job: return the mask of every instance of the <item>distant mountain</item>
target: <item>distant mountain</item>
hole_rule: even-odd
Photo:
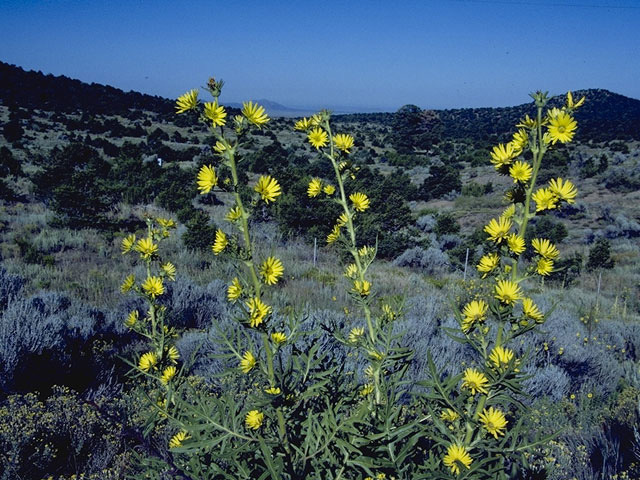
[[[63,76],[45,75],[41,72],[29,71],[0,61],[0,102],[7,106],[58,112],[128,116],[133,110],[147,110],[177,122],[174,113],[174,100],[133,92],[125,92],[116,88],[95,83],[89,84]],[[587,96],[587,101],[576,115],[579,122],[578,141],[608,141],[614,139],[640,139],[640,100],[630,98],[602,89],[588,89],[574,92],[574,97]],[[511,132],[519,119],[526,114],[532,115],[534,111],[533,102],[512,107],[447,109],[437,111],[443,126],[444,139],[468,138],[478,140],[503,139],[506,132]],[[316,111],[293,108],[269,100],[259,99],[258,103],[264,106],[269,115],[291,117],[306,116]],[[361,113],[345,114],[335,111],[337,119],[350,122],[363,122],[372,121],[391,125],[394,113]],[[551,104],[559,106],[564,102],[564,95],[553,98]],[[241,104],[226,104],[232,108],[242,108]]]

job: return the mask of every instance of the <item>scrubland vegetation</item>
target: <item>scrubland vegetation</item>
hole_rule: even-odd
[[[573,92],[576,100],[586,95],[585,104],[571,114],[579,124],[571,142],[556,141],[543,157],[535,184],[540,187],[557,178],[571,179],[579,192],[573,201],[537,212],[522,234],[527,249],[516,254],[484,228],[510,204],[502,196],[517,183],[507,169],[498,176],[494,146],[508,144],[525,114],[535,118],[536,106],[430,112],[408,105],[395,113],[320,117],[314,125],[278,117],[263,121],[260,110],[210,110],[205,125],[191,106],[176,116],[173,102],[31,74],[32,95],[17,93],[10,81],[27,75],[3,64],[0,151],[0,256],[0,478],[485,478],[562,479],[639,478],[640,463],[638,348],[640,344],[640,193],[639,102],[602,91]],[[545,316],[544,322],[513,326],[524,331],[504,346],[514,356],[499,368],[489,362],[501,317],[523,315],[521,298],[512,312],[509,302],[494,298],[494,274],[477,270],[489,254],[520,259],[519,268],[540,261],[531,241],[546,238],[561,251],[550,272],[519,281],[522,291]],[[478,328],[465,330],[466,307],[479,300],[487,302],[487,313],[476,303]],[[120,286],[131,273],[141,295],[122,294]],[[469,368],[486,377],[491,395],[484,405],[480,377],[468,377]],[[327,245],[341,214],[352,215],[353,226],[338,226],[339,236]],[[268,309],[259,321],[252,313],[251,299],[260,299]],[[228,221],[229,211],[240,204],[246,224]],[[513,262],[500,260],[501,279],[511,278]],[[147,253],[137,242],[148,236],[159,250]],[[150,306],[157,324],[169,327],[147,331]],[[228,289],[235,277],[242,292],[235,299]],[[550,99],[549,108],[566,106],[565,96]],[[122,245],[135,234],[130,253],[122,255]],[[352,279],[343,269],[362,260]],[[342,198],[335,165],[346,185]],[[487,340],[484,355],[472,346]],[[281,262],[263,270],[269,257]],[[528,146],[522,159],[534,163]],[[149,276],[159,279],[159,284],[143,284]]]

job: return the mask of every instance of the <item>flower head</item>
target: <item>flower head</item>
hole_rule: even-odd
[[[237,277],[234,277],[232,281],[227,290],[227,299],[231,302],[235,302],[242,294],[243,290],[239,280]]]
[[[531,165],[527,162],[521,161],[517,161],[510,167],[509,172],[510,176],[514,179],[514,182],[527,183],[525,182],[529,181],[532,175],[532,169]]]
[[[226,124],[226,118],[227,114],[223,106],[219,106],[217,100],[214,102],[204,102],[204,116],[208,119],[212,121],[213,126],[222,126]]]
[[[253,410],[248,412],[245,418],[245,424],[249,429],[256,430],[260,428],[263,423],[264,419],[264,414],[258,410]]]
[[[537,121],[531,118],[530,118],[528,114],[526,114],[524,118],[520,120],[520,121],[516,126],[520,128],[532,129],[536,127],[537,123]]]
[[[171,449],[180,447],[183,443],[186,440],[190,438],[187,433],[186,431],[180,431],[172,437],[169,443],[169,448]]]
[[[335,186],[329,184],[324,186],[323,191],[326,195],[330,196],[334,194],[335,192]]]
[[[158,362],[157,355],[153,352],[147,352],[141,356],[138,365],[140,369],[146,372],[153,368]]]
[[[265,393],[272,395],[278,395],[281,393],[281,389],[278,387],[270,387],[265,389]]]
[[[554,260],[559,257],[559,252],[556,246],[547,239],[536,238],[532,240],[532,245],[537,254],[547,259]]]
[[[511,142],[516,150],[524,150],[524,149],[528,143],[528,136],[525,130],[521,128],[516,132],[513,136],[512,142]]]
[[[218,184],[218,178],[216,174],[215,169],[210,165],[207,166],[203,165],[200,169],[197,178],[198,189],[201,194],[206,194],[210,192],[212,188]]]
[[[489,406],[489,409],[484,409],[482,413],[479,415],[479,419],[485,429],[498,440],[498,435],[504,435],[507,423],[508,423],[503,413],[499,410]]]
[[[573,184],[568,180],[563,181],[562,177],[555,179],[551,179],[549,182],[549,190],[560,200],[566,201],[567,203],[571,204],[575,203],[575,199],[577,195],[577,190]]]
[[[327,239],[326,240],[328,244],[332,244],[333,243],[339,238],[341,233],[340,228],[338,225],[334,225],[334,226],[331,232],[327,235]]]
[[[153,241],[150,237],[146,237],[138,240],[135,245],[134,249],[141,254],[141,257],[145,259],[149,259],[157,253],[158,249],[158,245],[153,243]]]
[[[142,285],[142,288],[144,292],[154,298],[157,296],[164,294],[164,287],[162,278],[157,276],[149,276]]]
[[[522,152],[511,142],[505,144],[500,143],[499,145],[493,147],[491,154],[491,162],[497,170],[506,165],[510,165],[514,159]]]
[[[259,127],[265,124],[270,120],[265,111],[264,107],[260,106],[256,103],[250,102],[243,102],[243,106],[242,113],[248,121]]]
[[[509,280],[499,280],[495,287],[495,298],[499,299],[503,303],[507,305],[514,305],[517,300],[521,298],[521,290],[519,285]]]
[[[548,276],[553,272],[554,268],[554,264],[553,260],[548,259],[544,258],[539,258],[536,264],[535,270],[539,275],[544,276]]]
[[[333,137],[334,144],[338,149],[346,153],[350,153],[350,149],[354,146],[354,139],[351,135],[345,134],[338,134]]]
[[[571,141],[577,128],[577,122],[566,112],[561,111],[556,114],[550,115],[547,134],[548,132],[552,143],[554,144],[559,141],[562,143],[566,143]]]
[[[349,198],[351,201],[355,210],[362,212],[368,209],[370,205],[370,201],[366,194],[359,192],[357,192],[350,195]]]
[[[279,345],[284,343],[287,341],[287,337],[285,333],[281,332],[275,332],[271,334],[271,338],[273,342]]]
[[[135,277],[132,273],[126,277],[121,286],[120,289],[123,294],[128,292],[134,287],[135,283]]]
[[[499,220],[493,219],[484,227],[484,231],[489,235],[489,239],[499,244],[500,243],[507,238],[509,231],[512,226],[512,220],[501,217],[497,219]]]
[[[527,317],[537,322],[539,322],[545,317],[540,311],[538,307],[531,298],[524,298],[522,304],[523,310],[523,314]]]
[[[486,318],[486,314],[488,309],[487,303],[482,300],[474,300],[467,304],[466,304],[462,312],[463,316],[462,328],[465,333],[469,332],[473,327],[475,323],[482,322]]]
[[[176,363],[179,358],[180,358],[180,354],[178,350],[175,346],[176,345],[172,345],[167,349],[166,353],[167,357],[172,363]]]
[[[525,251],[525,242],[524,238],[514,233],[510,233],[507,238],[507,245],[510,251],[516,255],[520,255],[521,253]]]
[[[251,327],[255,328],[261,324],[262,324],[265,318],[271,311],[271,307],[262,302],[260,298],[254,297],[247,301],[245,305],[249,311],[249,322]]]
[[[269,175],[262,175],[259,179],[257,183],[254,188],[255,191],[260,194],[261,198],[268,204],[270,202],[274,202],[278,196],[282,194],[281,188],[277,180]]]
[[[139,316],[139,312],[136,310],[132,310],[128,315],[124,323],[129,328],[133,328],[136,324],[138,322]]]
[[[460,417],[458,413],[454,410],[450,408],[446,408],[448,409],[443,410],[440,415],[440,419],[443,421],[453,422],[459,418]]]
[[[557,204],[557,197],[550,189],[546,188],[539,188],[532,196],[532,197],[536,204],[536,212],[543,211],[548,209],[552,209],[556,208]]]
[[[242,211],[239,206],[236,205],[229,210],[225,216],[226,220],[233,223],[234,222],[241,218],[242,214]]]
[[[317,126],[309,132],[308,136],[308,140],[311,145],[317,149],[323,148],[327,145],[328,141],[328,136],[327,132]]]
[[[175,265],[170,262],[165,262],[161,267],[162,271],[167,278],[172,281],[175,281],[176,275],[176,269]]]
[[[215,255],[217,255],[224,251],[228,244],[228,240],[226,235],[221,229],[217,229],[214,243],[212,249]]]
[[[240,368],[243,373],[247,373],[253,369],[257,362],[256,358],[254,356],[251,351],[246,351],[240,361]]]
[[[576,102],[574,102],[573,97],[571,92],[569,91],[567,94],[566,105],[567,109],[572,110],[574,110],[580,107],[584,104],[586,97],[584,96],[579,100]]]
[[[136,241],[136,236],[135,234],[131,234],[122,239],[121,245],[121,249],[123,255],[129,252],[133,247]]]
[[[465,370],[463,380],[462,387],[470,390],[471,394],[474,395],[479,392],[482,393],[487,394],[488,379],[483,373],[473,368],[469,368]]]
[[[177,372],[177,370],[175,366],[168,366],[163,370],[161,378],[161,382],[166,385],[174,378]]]
[[[313,125],[312,120],[313,119],[304,117],[303,118],[299,120],[295,123],[294,128],[296,130],[302,131],[306,131],[310,129]]]
[[[490,253],[485,255],[481,258],[477,267],[479,272],[483,273],[482,278],[484,278],[490,273],[497,268],[499,264],[500,258],[497,253]]]
[[[365,280],[361,281],[359,280],[355,280],[354,282],[353,291],[363,297],[370,295],[371,289],[371,284],[369,281]]]
[[[500,346],[496,346],[491,352],[489,356],[489,360],[495,368],[501,369],[509,365],[509,363],[513,360],[514,356],[514,352],[507,348]]]
[[[461,473],[461,468],[470,469],[470,466],[473,460],[463,445],[452,445],[447,448],[447,453],[442,460],[445,466],[449,467],[453,474],[458,475]]]
[[[180,114],[192,109],[195,109],[198,103],[198,93],[199,93],[197,89],[193,89],[177,98],[176,104],[176,113]]]
[[[277,283],[279,279],[283,274],[284,268],[281,261],[274,257],[268,257],[262,264],[260,268],[260,274],[265,284],[269,285],[273,285]]]
[[[348,339],[349,343],[357,343],[360,338],[364,335],[364,328],[362,327],[353,327],[348,335]]]
[[[322,183],[321,179],[317,178],[312,178],[308,186],[307,195],[311,198],[318,196],[321,193],[322,189]]]

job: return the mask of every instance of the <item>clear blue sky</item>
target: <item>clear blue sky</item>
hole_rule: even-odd
[[[394,110],[408,102],[427,108],[512,105],[528,102],[528,92],[541,88],[555,94],[583,88],[603,88],[640,99],[640,0],[553,0],[289,1],[168,1],[162,0],[54,1],[1,0],[0,5],[0,60],[30,69],[172,98],[204,83],[211,74],[226,81],[222,101],[265,98],[290,106],[321,107],[352,106]]]

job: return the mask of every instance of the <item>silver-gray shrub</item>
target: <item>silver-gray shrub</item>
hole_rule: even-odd
[[[428,233],[432,232],[436,224],[436,219],[435,215],[422,215],[416,220],[416,224],[418,228],[420,228],[423,232]]]
[[[0,311],[5,309],[9,300],[14,297],[18,296],[21,292],[25,284],[24,279],[16,275],[9,274],[4,268],[0,267]]]
[[[392,262],[395,266],[406,267],[417,270],[428,275],[437,275],[445,273],[451,269],[451,263],[447,254],[438,248],[432,247],[427,248],[426,250],[420,247],[414,247],[404,252]]]

